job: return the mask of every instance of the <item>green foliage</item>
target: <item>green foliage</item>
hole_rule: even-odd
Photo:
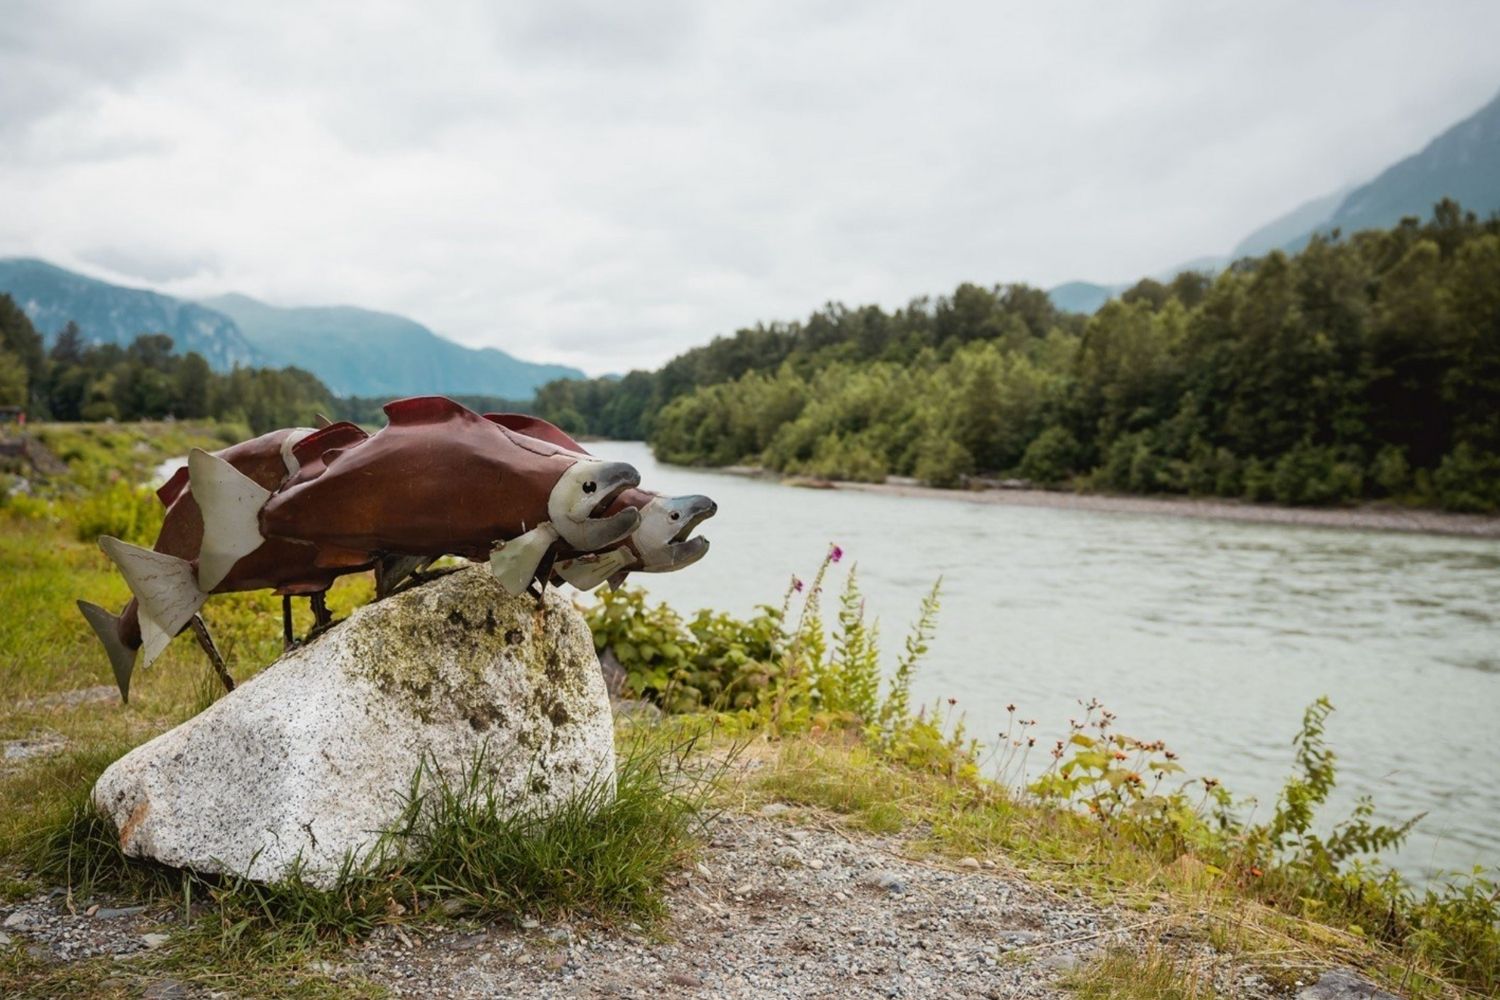
[[[10,296],[0,294],[0,402],[27,403],[33,417],[65,421],[154,420],[170,417],[196,419],[211,417],[248,423],[257,434],[286,425],[311,425],[317,412],[334,412],[332,393],[312,374],[296,368],[270,369],[238,368],[228,374],[215,374],[203,357],[195,353],[173,354],[173,339],[163,334],[143,334],[128,345],[86,343],[76,324],[70,323],[59,333],[50,351],[43,351],[42,339]]]
[[[71,521],[75,535],[80,541],[92,542],[105,534],[148,548],[153,545],[164,518],[164,509],[151,489],[133,485],[125,479],[119,479],[89,493],[83,498],[66,505],[63,516]]]
[[[1213,988],[1211,974],[1192,968],[1187,961],[1163,951],[1159,946],[1151,946],[1141,954],[1127,946],[1111,947],[1068,978],[1066,983],[1080,1000],[1215,1000],[1220,994]]]
[[[1362,495],[1364,478],[1359,465],[1352,461],[1340,461],[1334,448],[1316,446],[1303,442],[1280,456],[1271,472],[1270,487],[1273,496],[1280,503],[1297,505],[1310,504],[1325,504],[1356,499]]]
[[[707,707],[728,711],[752,708],[770,683],[782,642],[781,611],[763,605],[750,620],[737,620],[726,614],[703,610],[686,622],[666,604],[647,607],[644,592],[631,587],[601,590],[600,600],[586,612],[600,654],[610,652],[626,672],[629,690],[673,712],[685,712]]]
[[[703,760],[685,767],[697,739],[673,739],[666,733],[633,733],[622,748],[616,775],[599,777],[551,813],[509,812],[506,794],[485,777],[481,759],[462,778],[450,779],[430,768],[417,783],[408,814],[412,825],[398,833],[402,877],[414,886],[419,896],[459,898],[472,915],[495,916],[518,913],[662,916],[664,877],[688,857],[696,828],[706,816],[710,794],[723,763],[705,769]]]
[[[1460,444],[1443,459],[1433,476],[1433,482],[1441,502],[1446,508],[1460,511],[1485,512],[1500,510],[1500,454],[1481,453],[1465,442]]]
[[[928,650],[938,611],[939,580],[923,601],[917,618],[883,686],[878,624],[868,621],[856,571],[850,567],[839,595],[834,627],[829,631],[822,610],[826,577],[844,556],[839,546],[832,546],[810,581],[793,580],[779,608],[763,605],[748,621],[705,610],[686,621],[666,605],[648,606],[640,590],[605,591],[586,613],[601,655],[612,654],[626,671],[628,688],[670,712],[715,711],[737,728],[762,729],[779,737],[814,732],[842,732],[861,739],[885,757],[919,769],[955,774],[975,774],[974,745],[940,713],[912,712],[910,688],[915,671]]]
[[[1077,471],[1082,462],[1082,449],[1074,435],[1067,428],[1060,426],[1051,426],[1042,431],[1026,448],[1019,466],[1021,476],[1032,481],[1049,484],[1066,481]]]
[[[1089,317],[1058,313],[1035,288],[961,286],[950,295],[892,311],[831,305],[799,323],[756,326],[680,356],[655,373],[635,372],[619,382],[552,383],[538,395],[540,413],[565,415],[593,433],[648,437],[659,459],[682,464],[758,464],[781,472],[866,480],[901,474],[942,486],[960,486],[972,474],[1018,474],[1042,483],[1066,482],[1125,492],[1238,496],[1296,504],[1332,504],[1386,497],[1477,512],[1500,509],[1500,263],[1500,217],[1481,221],[1444,201],[1427,224],[1408,223],[1335,241],[1316,237],[1295,257],[1279,252],[1241,262],[1214,278],[1190,274],[1167,284],[1145,280]]]
[[[1322,738],[1331,703],[1321,697],[1308,708],[1294,742],[1296,772],[1285,782],[1270,820],[1249,826],[1236,815],[1232,797],[1212,778],[1170,783],[1183,769],[1161,742],[1143,742],[1110,731],[1115,717],[1096,703],[1053,748],[1051,766],[1028,787],[1039,799],[1086,811],[1109,836],[1153,853],[1165,863],[1189,854],[1241,879],[1250,892],[1278,906],[1356,928],[1363,934],[1409,951],[1448,975],[1484,992],[1500,986],[1500,892],[1481,869],[1418,895],[1399,874],[1380,865],[1378,855],[1399,847],[1421,816],[1393,826],[1373,821],[1374,804],[1363,797],[1349,816],[1329,826],[1319,823],[1318,812],[1336,785],[1335,755]]]
[[[384,923],[439,920],[457,914],[480,919],[512,918],[525,913],[654,919],[662,914],[665,876],[689,857],[723,768],[694,755],[696,739],[663,732],[630,734],[620,748],[615,776],[601,776],[550,812],[510,811],[479,756],[461,775],[446,776],[427,766],[414,775],[404,815],[362,862],[346,861],[333,889],[314,888],[295,872],[277,884],[203,876],[125,857],[113,826],[87,800],[93,778],[121,749],[90,755],[72,796],[15,843],[3,845],[42,878],[65,886],[73,899],[120,891],[143,901],[208,903],[210,913],[186,930],[210,961],[283,960],[355,940]]]

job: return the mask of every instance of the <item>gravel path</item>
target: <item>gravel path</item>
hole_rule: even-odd
[[[697,998],[872,997],[1036,998],[1066,996],[1056,982],[1121,929],[1143,921],[1066,898],[970,859],[950,867],[904,860],[896,843],[878,838],[849,838],[830,829],[797,827],[777,820],[774,805],[764,815],[724,817],[699,862],[676,880],[669,893],[670,921],[653,937],[633,929],[544,926],[447,934],[421,943],[387,934],[352,955],[354,968],[407,997],[693,997]]]
[[[337,962],[315,961],[315,969],[338,980],[371,979],[400,997],[464,1000],[471,998],[695,998],[719,1000],[802,998],[1060,998],[1074,996],[1064,985],[1069,973],[1110,946],[1176,936],[1165,913],[1116,910],[1047,889],[987,861],[911,861],[898,840],[842,832],[816,815],[773,804],[752,815],[729,813],[718,819],[698,862],[672,879],[667,896],[669,918],[658,928],[524,921],[519,925],[452,925],[440,931],[409,926],[384,926]],[[178,915],[120,903],[68,910],[62,889],[0,911],[0,950],[18,945],[38,960],[66,962],[109,955],[124,978],[155,1000],[224,997],[161,976],[132,971],[132,958],[168,943]],[[1214,986],[1221,996],[1268,1000],[1289,994],[1189,938],[1177,944],[1198,952],[1213,969]],[[1397,999],[1338,969],[1296,994],[1297,1000]],[[1344,992],[1341,975],[1358,987]]]

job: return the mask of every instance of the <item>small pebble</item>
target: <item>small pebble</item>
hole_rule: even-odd
[[[152,949],[157,949],[167,944],[170,940],[170,936],[166,934],[156,933],[147,933],[140,936],[147,948]]]
[[[89,915],[99,919],[111,919],[139,914],[145,912],[146,906],[130,906],[117,908],[105,907],[99,907],[91,908]]]

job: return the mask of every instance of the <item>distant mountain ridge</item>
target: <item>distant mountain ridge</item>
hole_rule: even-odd
[[[34,258],[0,259],[0,293],[10,294],[49,343],[69,320],[76,322],[87,342],[126,344],[142,333],[167,333],[181,352],[197,351],[219,372],[239,366],[295,366],[313,373],[336,394],[347,396],[390,396],[429,393],[488,395],[520,400],[531,398],[538,387],[552,380],[584,377],[577,368],[523,361],[494,348],[472,349],[444,339],[421,324],[402,316],[349,307],[278,308],[236,293],[197,303],[143,289],[127,288],[84,276]]]
[[[418,392],[495,395],[511,399],[530,399],[537,387],[555,379],[583,378],[583,372],[570,367],[521,361],[498,349],[472,349],[449,341],[407,317],[347,306],[279,308],[236,293],[203,300],[203,304],[231,318],[258,349],[277,365],[294,364],[315,372],[339,395],[379,396]]]
[[[1303,248],[1316,232],[1327,234],[1337,230],[1344,235],[1365,229],[1388,228],[1408,216],[1427,218],[1438,201],[1448,197],[1481,217],[1500,210],[1500,93],[1491,102],[1431,140],[1423,149],[1393,164],[1367,183],[1316,198],[1263,225],[1239,242],[1228,256],[1200,258],[1162,275],[1166,279],[1183,270],[1217,270],[1242,257],[1263,255],[1278,248],[1292,253]],[[1092,313],[1124,286],[1073,281],[1057,286],[1048,292],[1057,308]],[[1114,290],[1101,299],[1096,291],[1087,294],[1083,290]]]
[[[87,342],[126,344],[140,333],[167,333],[180,352],[199,352],[216,371],[227,371],[236,366],[264,365],[265,360],[230,318],[197,304],[146,290],[121,287],[80,275],[35,258],[0,259],[0,293],[9,293],[49,344],[70,320],[77,323]]]

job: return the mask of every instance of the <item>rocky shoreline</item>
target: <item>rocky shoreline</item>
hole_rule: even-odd
[[[1294,507],[1218,498],[1158,497],[1066,492],[1032,488],[990,487],[975,489],[945,489],[925,486],[913,480],[893,479],[878,483],[784,477],[754,466],[732,466],[713,471],[746,477],[779,480],[789,485],[810,488],[847,490],[891,496],[951,500],[962,502],[1156,516],[1184,517],[1319,528],[1434,534],[1462,537],[1500,539],[1500,516],[1458,513],[1371,503],[1355,507]]]

